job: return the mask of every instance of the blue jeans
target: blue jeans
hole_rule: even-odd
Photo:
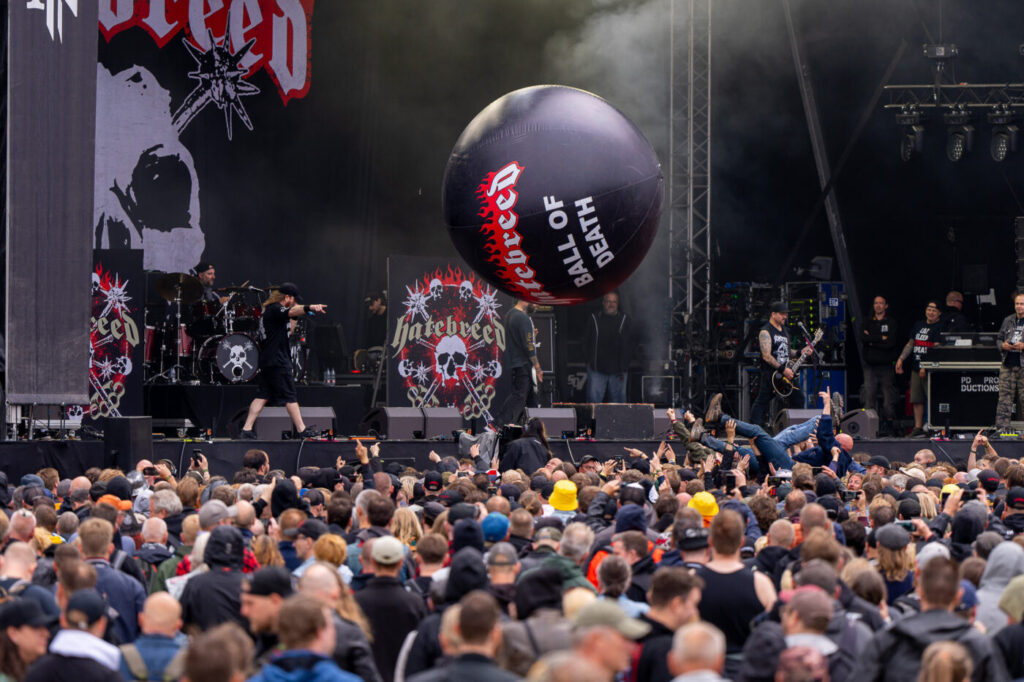
[[[587,373],[587,401],[591,403],[602,403],[607,392],[610,398],[609,402],[626,403],[626,373],[618,374],[607,374],[588,368]]]
[[[803,423],[790,426],[780,432],[773,438],[780,443],[787,448],[806,440],[814,433],[820,419],[820,415],[815,417]]]
[[[786,446],[769,435],[761,426],[736,420],[736,434],[747,438],[753,442],[764,457],[777,469],[792,469],[793,461],[786,452]],[[720,424],[725,424],[731,417],[723,413]],[[805,423],[796,428],[807,427]]]

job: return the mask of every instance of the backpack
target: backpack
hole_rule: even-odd
[[[146,681],[153,679],[150,674],[147,666],[135,644],[129,643],[119,647],[133,680]],[[184,675],[184,660],[187,648],[182,647],[168,663],[159,679],[163,682],[174,682]]]
[[[843,621],[843,628],[838,641],[838,650],[828,657],[829,673],[829,678],[835,680],[850,680],[850,674],[857,662],[856,656],[854,652],[856,645],[856,628],[852,625],[854,621],[859,620],[859,615],[847,613]]]
[[[30,581],[22,579],[18,579],[8,588],[0,587],[0,603],[6,602],[8,600],[21,595],[32,583]]]

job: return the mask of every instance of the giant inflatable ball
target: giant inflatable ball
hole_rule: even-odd
[[[563,86],[534,86],[512,92],[491,103],[470,122],[455,144],[446,167],[443,185],[443,213],[450,235],[459,253],[478,274],[511,296],[541,304],[574,304],[598,297],[620,285],[640,264],[655,237],[663,201],[663,179],[660,165],[651,146],[637,127],[612,105],[594,94]]]

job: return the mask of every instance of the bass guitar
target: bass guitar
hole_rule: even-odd
[[[793,371],[793,378],[788,378],[784,375],[783,370],[776,370],[771,377],[772,387],[776,394],[784,398],[790,396],[796,388],[798,374],[801,368],[806,362],[811,352],[803,352],[799,357],[787,364],[787,368]],[[810,345],[812,349],[823,337],[824,329],[818,329],[815,333],[811,341]]]

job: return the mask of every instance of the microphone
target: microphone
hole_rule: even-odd
[[[249,285],[247,290],[254,291],[260,293],[266,293],[265,290]]]
[[[802,332],[805,336],[805,339],[809,345],[811,343],[812,336],[801,321],[797,321],[797,326]]]

